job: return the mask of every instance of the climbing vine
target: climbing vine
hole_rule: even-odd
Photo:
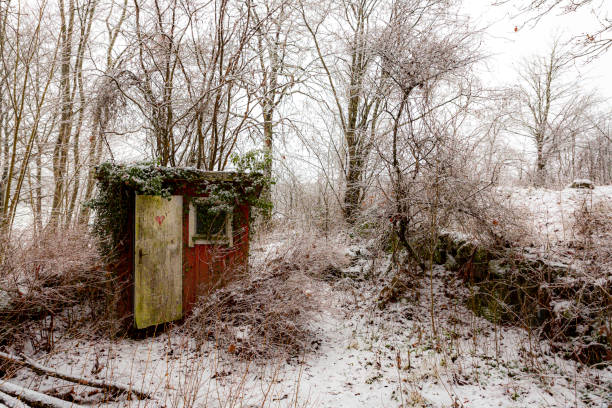
[[[260,192],[274,181],[265,176],[266,157],[261,151],[251,151],[241,156],[235,155],[231,159],[236,170],[227,177],[211,177],[211,172],[193,168],[163,167],[150,163],[139,163],[132,165],[122,165],[106,162],[96,167],[97,195],[85,204],[93,210],[95,215],[93,230],[100,240],[100,251],[105,255],[112,255],[116,249],[126,245],[130,236],[129,225],[130,213],[133,209],[134,196],[140,194],[170,197],[175,189],[181,185],[194,186],[197,194],[206,195],[202,200],[209,206],[208,211],[212,213],[232,211],[236,205],[247,204],[254,208],[271,209],[271,203],[259,197]]]
[[[243,203],[248,203],[251,207],[266,210],[270,210],[273,204],[260,195],[260,192],[267,187],[274,183],[273,179],[265,176],[265,168],[270,159],[267,155],[258,150],[253,150],[241,156],[237,155],[232,156],[231,160],[236,170],[235,176],[231,182],[215,183],[208,184],[204,192],[206,196],[203,201],[210,206],[208,211],[214,213],[231,211],[236,204]]]

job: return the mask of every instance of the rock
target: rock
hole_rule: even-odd
[[[474,252],[472,258],[472,262],[474,270],[474,277],[479,280],[485,278],[488,271],[488,267],[489,261],[493,258],[491,254],[488,250],[483,247],[477,247]]]
[[[464,264],[469,261],[472,257],[476,249],[476,247],[473,243],[467,242],[462,245],[458,248],[455,259],[460,264]]]
[[[444,265],[445,269],[449,270],[450,271],[454,271],[458,270],[459,266],[454,257],[449,253],[447,253],[446,257],[446,261]]]
[[[441,233],[438,238],[439,241],[438,246],[445,250],[445,252],[451,255],[456,256],[458,248],[465,244],[467,240],[456,234],[448,233]]]
[[[595,185],[594,184],[591,180],[587,179],[576,179],[571,183],[570,188],[581,189],[594,189]]]
[[[438,245],[435,250],[433,255],[434,255],[433,259],[434,263],[438,265],[442,265],[446,263],[447,254],[446,250],[439,245]]]
[[[0,310],[6,309],[10,306],[11,302],[11,298],[8,292],[4,291],[5,290],[0,289]]]
[[[495,279],[499,279],[507,275],[510,269],[510,267],[506,264],[504,259],[493,259],[488,264],[488,272],[491,278]]]
[[[401,272],[393,277],[390,283],[381,290],[378,299],[378,307],[382,310],[390,303],[400,302],[405,303],[411,300],[416,301],[419,297],[419,292],[415,289],[418,289],[419,285],[410,275],[405,272]]]

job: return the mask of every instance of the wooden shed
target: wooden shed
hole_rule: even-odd
[[[115,233],[114,257],[110,266],[122,284],[119,313],[126,317],[132,328],[141,329],[183,319],[191,310],[198,297],[206,294],[248,269],[249,231],[249,217],[250,207],[248,200],[240,198],[248,181],[233,172],[210,172],[187,168],[172,168],[133,166],[113,166],[98,170],[97,176],[100,189],[108,188],[105,199],[107,205],[113,206],[112,195],[118,195],[117,200],[124,203],[124,207],[113,212],[122,214],[115,221],[124,226]],[[113,231],[112,217],[106,214],[105,229]]]

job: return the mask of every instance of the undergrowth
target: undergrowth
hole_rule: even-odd
[[[309,325],[313,313],[319,306],[311,288],[317,281],[312,277],[322,277],[331,263],[334,252],[317,240],[300,237],[296,239],[288,239],[262,258],[255,256],[248,273],[238,274],[240,278],[208,296],[201,297],[194,309],[194,313],[186,322],[187,330],[191,332],[201,346],[208,340],[213,340],[217,346],[243,358],[269,358],[281,355],[295,357],[307,352],[316,338]]]
[[[114,323],[115,282],[110,273],[104,270],[101,259],[96,250],[95,241],[86,230],[76,228],[57,231],[43,235],[22,245],[6,248],[0,269],[0,346],[20,350],[28,344],[34,351],[50,351],[53,347],[56,337],[67,331],[86,327],[88,333],[104,330],[113,330]]]

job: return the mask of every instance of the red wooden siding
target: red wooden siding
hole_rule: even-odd
[[[183,196],[183,263],[182,267],[183,281],[183,294],[182,299],[183,317],[187,316],[192,310],[198,296],[209,294],[216,288],[225,284],[242,271],[246,271],[248,264],[249,242],[249,216],[250,208],[248,204],[238,205],[233,216],[237,220],[233,229],[233,246],[223,245],[197,244],[192,247],[189,246],[189,203],[192,197],[201,197],[206,196],[198,192],[204,190],[205,184],[200,185],[196,183],[188,184],[178,180],[171,194]],[[123,317],[126,325],[133,327],[134,287],[134,200],[135,194],[131,192],[128,225],[130,231],[128,239],[119,246],[116,260],[109,267],[116,272],[121,294],[117,304],[119,315]]]
[[[189,315],[198,296],[207,294],[216,288],[225,284],[242,271],[246,271],[248,263],[249,238],[249,209],[248,205],[243,205],[234,210],[240,213],[239,219],[244,221],[239,227],[233,229],[233,245],[229,247],[224,245],[197,244],[192,247],[189,246],[189,217],[188,210],[184,211],[183,224],[183,246],[184,250],[183,263],[183,313]],[[188,208],[188,198],[183,204]]]

